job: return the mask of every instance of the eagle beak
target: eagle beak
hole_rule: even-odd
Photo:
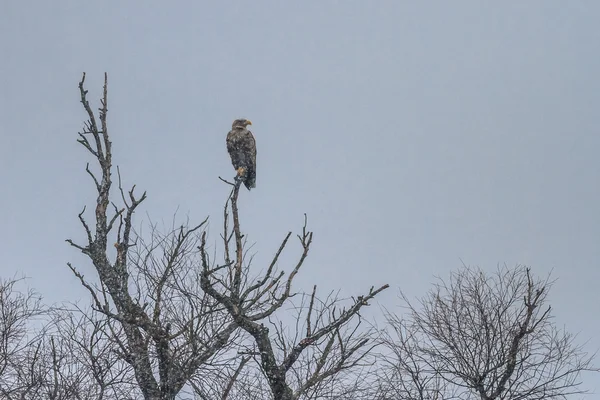
[[[250,120],[246,120],[247,124],[248,125],[252,125],[252,122]]]

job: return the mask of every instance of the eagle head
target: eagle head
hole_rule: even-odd
[[[252,125],[251,121],[246,119],[237,119],[233,121],[232,128],[242,128],[242,129],[249,125]]]

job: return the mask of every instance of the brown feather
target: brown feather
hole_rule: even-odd
[[[226,141],[228,151],[230,155],[232,163],[237,172],[240,168],[244,168],[244,174],[240,177],[248,190],[255,187],[256,175],[256,144],[255,139],[251,132],[242,124],[236,124],[236,122],[246,120],[236,120],[231,131],[228,133]]]

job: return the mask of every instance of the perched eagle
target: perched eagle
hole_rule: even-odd
[[[230,155],[233,165],[237,172],[236,179],[240,179],[248,189],[255,188],[256,172],[256,145],[255,140],[252,134],[246,127],[252,124],[248,119],[237,119],[233,122],[231,131],[228,133],[226,141],[227,145],[227,149]]]

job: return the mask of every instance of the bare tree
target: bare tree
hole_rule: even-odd
[[[314,398],[316,389],[331,382],[331,378],[343,371],[357,366],[369,350],[369,338],[355,329],[344,330],[350,323],[360,317],[358,312],[377,294],[389,286],[385,285],[377,289],[371,288],[368,293],[353,300],[349,306],[340,308],[337,298],[325,303],[317,302],[315,286],[308,302],[298,316],[297,321],[304,320],[304,326],[300,329],[298,323],[290,336],[282,325],[274,324],[274,335],[265,323],[296,294],[292,289],[293,280],[307,258],[314,234],[307,231],[306,218],[302,232],[298,237],[301,251],[297,261],[288,275],[277,269],[278,261],[291,236],[291,231],[286,235],[265,272],[256,278],[249,278],[251,257],[246,257],[237,204],[241,180],[231,184],[232,190],[224,209],[223,244],[223,261],[220,265],[210,258],[206,248],[206,234],[203,233],[200,249],[202,260],[201,288],[224,307],[238,325],[252,337],[255,350],[251,352],[257,359],[275,400],[291,400],[303,397]],[[291,381],[295,382],[292,388]]]
[[[362,321],[360,315],[356,315],[355,320],[318,340],[303,350],[286,374],[286,380],[297,399],[372,399],[370,389],[374,382],[375,356],[373,349],[377,344],[374,330]],[[316,296],[316,287],[311,294],[298,294],[299,298],[290,298],[286,307],[281,307],[281,318],[275,313],[264,322],[269,331],[274,353],[278,359],[284,360],[297,345],[307,336],[307,332],[331,323],[332,313],[337,313],[334,308],[342,310],[344,302],[332,292],[322,300]],[[237,378],[230,393],[231,398],[242,398],[271,399],[275,398],[263,367],[261,353],[251,334],[249,339],[241,344],[240,354],[245,357],[242,361],[254,361],[240,371],[245,376]]]
[[[131,366],[124,362],[111,335],[118,335],[123,333],[113,330],[119,326],[110,326],[110,320],[103,315],[91,310],[69,309],[57,309],[53,311],[54,317],[52,333],[45,341],[48,377],[46,385],[46,391],[48,399],[114,400],[119,399],[135,399],[140,397],[139,387],[135,384],[135,380]]]
[[[373,348],[378,344],[374,340],[375,332],[369,325],[365,326],[358,312],[352,320],[336,328],[306,348],[291,366],[286,377],[298,398],[313,399],[361,398],[361,394],[367,390],[371,383],[368,378],[375,363]],[[273,345],[281,359],[285,359],[300,341],[308,337],[314,332],[335,322],[344,310],[344,301],[332,292],[322,300],[316,295],[317,289],[315,285],[311,294],[301,294],[300,301],[290,300],[290,306],[285,311],[287,322],[278,318],[268,319],[273,331],[272,339]]]
[[[421,347],[423,340],[415,326],[408,323],[392,313],[387,312],[388,329],[384,331],[380,338],[382,345],[377,372],[378,378],[374,393],[371,398],[381,400],[401,399],[406,400],[446,400],[459,399],[457,389],[444,379],[440,373],[429,366]]]
[[[9,279],[0,281],[0,397],[8,399],[27,399],[36,394],[40,390],[42,377],[38,368],[42,358],[41,339],[45,330],[47,310],[42,304],[40,295],[31,289],[23,292],[18,289],[18,285],[22,283],[22,279]]]
[[[311,295],[306,296],[297,320],[303,323],[301,330],[289,331],[279,322],[272,335],[264,323],[275,322],[277,311],[292,303],[292,282],[307,257],[313,235],[304,228],[299,238],[302,250],[299,259],[288,276],[278,270],[278,260],[292,234],[287,235],[264,274],[253,279],[241,229],[237,205],[241,180],[230,184],[233,188],[224,208],[223,243],[223,263],[217,265],[209,255],[206,244],[206,220],[195,226],[175,224],[164,233],[151,224],[149,235],[134,231],[132,224],[134,213],[146,197],[146,192],[137,197],[133,187],[127,192],[123,189],[119,169],[116,196],[112,194],[112,151],[107,122],[107,76],[97,120],[87,99],[84,74],[79,86],[81,102],[89,118],[77,141],[94,157],[98,167],[86,169],[94,184],[97,194],[93,224],[87,222],[84,209],[78,216],[87,238],[84,245],[67,239],[69,244],[88,256],[95,268],[97,279],[88,279],[75,266],[68,265],[90,294],[95,316],[87,322],[98,327],[111,351],[105,355],[120,357],[109,365],[118,369],[109,376],[98,370],[96,356],[88,351],[88,367],[96,368],[96,387],[112,387],[108,382],[131,371],[145,400],[173,399],[189,387],[200,398],[237,398],[258,391],[264,378],[274,399],[316,398],[326,391],[331,399],[357,385],[357,379],[352,380],[352,386],[343,383],[347,370],[368,367],[367,356],[372,348],[368,330],[361,328],[359,310],[388,285],[373,289],[343,307],[339,299],[330,297],[323,303],[318,300],[315,287]],[[260,375],[249,366],[252,359],[258,360]],[[123,369],[118,360],[124,361],[131,369]]]
[[[109,320],[107,328],[121,333],[111,335],[123,358],[132,368],[143,397],[148,400],[173,399],[203,364],[207,363],[231,343],[230,339],[236,328],[236,324],[229,315],[212,307],[217,303],[210,297],[202,295],[198,290],[197,281],[188,269],[190,253],[194,247],[195,234],[202,229],[206,221],[192,227],[182,226],[165,236],[153,235],[149,243],[135,242],[132,221],[136,209],[146,198],[146,192],[137,197],[134,185],[127,193],[123,190],[119,174],[118,193],[122,207],[111,201],[113,185],[112,145],[109,136],[107,120],[108,105],[106,73],[98,120],[88,101],[84,74],[79,86],[81,102],[89,118],[77,140],[96,160],[100,172],[94,172],[87,165],[86,170],[93,182],[97,193],[93,224],[89,224],[84,217],[85,209],[78,216],[87,237],[83,245],[68,239],[70,244],[90,258],[97,272],[98,282],[87,279],[73,265],[68,265],[92,297],[94,310],[105,315]],[[115,254],[111,257],[109,243],[114,243]],[[130,250],[137,245],[137,252]],[[112,204],[113,212],[108,211]]]
[[[93,325],[93,332],[87,332],[82,328],[91,326],[74,319],[75,314],[59,312],[61,316],[66,316],[66,321],[51,320],[59,311],[43,305],[41,297],[31,289],[23,293],[15,288],[21,281],[12,279],[0,282],[0,394],[3,399],[49,399],[53,400],[68,399],[94,400],[113,399],[128,399],[123,390],[115,391],[117,387],[121,390],[123,381],[113,374],[116,369],[109,365],[114,358],[104,351],[106,342],[99,341],[97,337],[102,331],[100,326]]]
[[[591,363],[592,359],[575,340],[575,336],[555,326],[547,296],[553,282],[533,278],[529,268],[519,267],[513,269],[501,268],[492,276],[479,269],[465,268],[452,274],[449,282],[440,281],[421,302],[419,309],[406,299],[410,316],[404,321],[396,317],[388,318],[391,327],[398,332],[405,332],[396,340],[388,341],[388,347],[398,354],[409,355],[401,360],[397,356],[395,365],[408,374],[411,387],[419,390],[408,396],[400,395],[393,397],[398,399],[451,398],[458,393],[469,398],[468,393],[482,400],[526,400],[565,398],[570,395],[583,393],[580,378],[582,372],[594,370]],[[433,397],[432,393],[439,393],[439,397]],[[424,391],[430,393],[423,397]],[[446,383],[441,384],[439,377]]]

